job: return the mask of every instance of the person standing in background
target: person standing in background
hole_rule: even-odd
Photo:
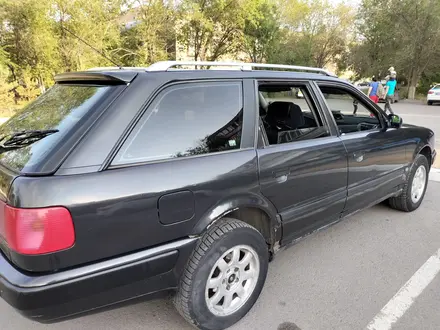
[[[397,83],[397,82],[394,76],[390,76],[390,77],[385,86],[385,112],[387,112],[387,110],[392,114],[394,113],[391,108],[391,104],[394,99],[394,95]]]
[[[389,72],[389,74],[386,79],[387,80],[391,79],[389,78],[394,78],[396,81],[397,77],[397,72],[396,72],[394,67],[390,67],[388,70]]]
[[[373,102],[377,104],[379,101],[379,94],[378,96],[379,88],[379,84],[380,84],[375,77],[373,77],[368,90],[368,95],[371,100],[373,100]]]

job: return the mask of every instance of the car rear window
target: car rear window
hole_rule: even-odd
[[[55,85],[12,117],[0,127],[0,138],[6,137],[2,142],[6,141],[9,135],[22,131],[33,130],[45,130],[56,129],[60,131],[50,135],[30,145],[15,150],[3,151],[0,155],[0,162],[9,168],[18,172],[26,172],[26,168],[34,166],[43,161],[50,151],[54,149],[60,141],[76,127],[85,114],[92,110],[96,104],[106,96],[115,86],[87,85],[78,85],[55,84]]]
[[[436,89],[440,89],[440,85],[435,85],[437,86],[433,87],[433,89],[438,90]]]

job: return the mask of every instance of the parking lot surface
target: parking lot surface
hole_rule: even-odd
[[[255,306],[243,320],[230,329],[235,330],[292,330],[365,329],[376,318],[381,316],[380,312],[386,305],[404,311],[392,325],[392,329],[438,329],[440,324],[440,314],[437,309],[440,304],[440,276],[434,272],[432,281],[423,284],[424,271],[419,277],[417,272],[438,253],[440,246],[440,182],[431,180],[425,199],[419,210],[409,213],[395,211],[382,204],[356,214],[329,228],[311,235],[290,248],[279,253],[271,264],[265,288]],[[0,330],[35,330],[50,329],[54,330],[89,329],[157,329],[182,330],[191,329],[176,312],[169,300],[161,299],[111,310],[51,325],[43,325],[26,320],[0,299]],[[438,145],[440,146],[440,108],[402,102],[394,105],[393,110],[401,115],[405,122],[431,127],[436,132]],[[393,297],[398,293],[402,294],[396,298],[410,303],[404,306],[396,306]],[[412,286],[407,293],[405,285],[409,280],[420,291],[415,292]]]

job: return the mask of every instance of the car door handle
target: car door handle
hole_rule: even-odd
[[[274,171],[272,173],[273,177],[275,178],[277,183],[283,183],[287,181],[288,176],[290,173],[290,172],[287,168],[286,170]]]
[[[273,177],[279,177],[284,175],[288,175],[290,174],[290,170],[288,169],[284,169],[286,170],[282,170],[274,171],[272,173]]]
[[[356,162],[360,163],[361,162],[364,160],[364,153],[362,152],[357,152],[359,153],[354,153],[353,156]]]

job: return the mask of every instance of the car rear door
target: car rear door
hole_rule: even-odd
[[[282,218],[283,226],[283,244],[311,232],[315,229],[338,220],[346,202],[347,174],[347,158],[345,148],[341,140],[337,137],[335,128],[329,120],[328,116],[323,112],[314,94],[314,87],[307,82],[293,81],[270,81],[266,80],[257,82],[255,89],[259,94],[260,98],[260,140],[258,150],[259,169],[261,192],[274,204]],[[296,108],[297,119],[303,124],[289,131],[278,132],[279,140],[270,142],[266,135],[274,136],[272,129],[267,123],[269,117],[278,110],[274,105],[280,105],[280,112],[285,104],[281,102],[289,102],[293,103],[292,109]],[[285,92],[287,86],[300,92]],[[295,105],[300,107],[301,115]],[[268,107],[264,105],[265,101],[269,103]],[[285,139],[286,135],[291,137]],[[291,127],[296,123],[292,122]],[[277,94],[277,90],[282,91]]]
[[[337,125],[340,137],[347,150],[348,158],[348,200],[343,214],[346,215],[376,203],[398,190],[399,185],[404,184],[405,170],[407,165],[406,148],[410,141],[405,139],[398,129],[385,128],[386,123],[383,115],[366,96],[350,85],[334,82],[320,82],[318,86],[322,92],[321,96],[329,110],[333,115],[333,120]]]
[[[133,224],[134,237],[139,237],[138,245],[150,246],[189,235],[199,219],[223,200],[239,194],[258,192],[257,160],[254,145],[255,122],[252,109],[247,106],[243,92],[243,81],[239,79],[217,81],[186,81],[170,84],[162,89],[147,109],[115,156],[107,174],[120,178],[125,177],[130,186],[131,201],[126,203],[127,210],[121,216],[128,222]],[[121,202],[124,198],[122,193]]]

